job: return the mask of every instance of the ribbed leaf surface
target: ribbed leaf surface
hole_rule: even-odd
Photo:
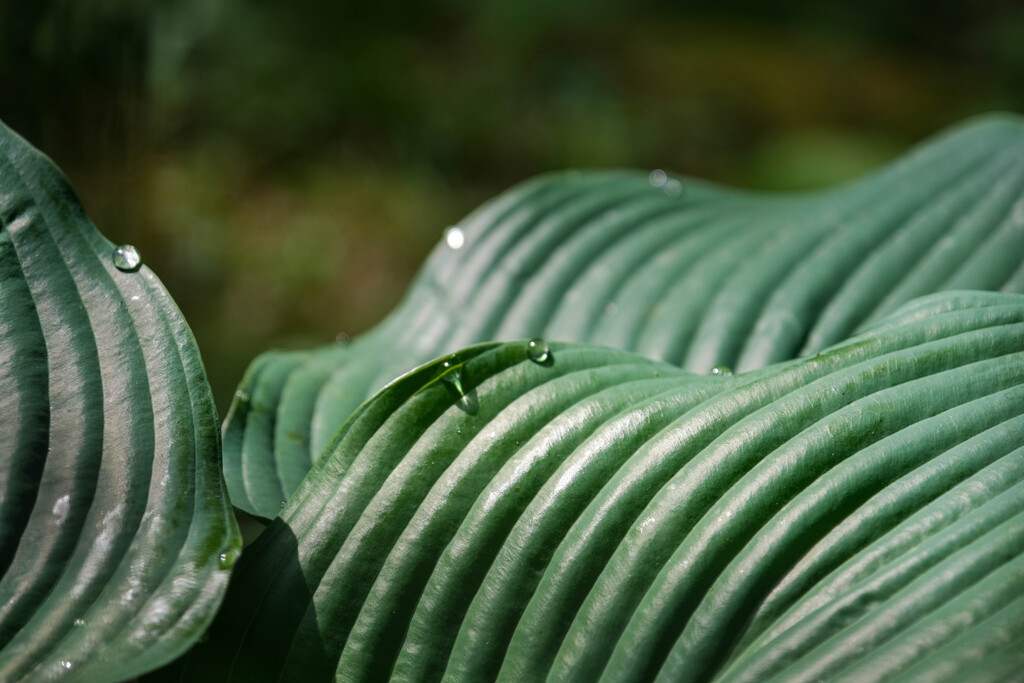
[[[242,558],[210,637],[162,675],[180,681],[327,680],[587,681],[774,680],[941,680],[1011,669],[1024,651],[1024,296],[959,291],[917,299],[861,334],[810,356],[739,375],[698,375],[630,353],[586,345],[506,343],[474,346],[396,380],[354,413],[277,518]]]
[[[722,363],[743,372],[812,353],[837,342],[914,297],[941,290],[978,289],[1024,292],[1024,126],[1019,118],[1007,116],[980,119],[942,135],[866,179],[838,189],[810,194],[769,196],[736,192],[634,172],[572,173],[545,176],[516,187],[478,210],[461,224],[459,238],[445,239],[433,252],[401,306],[379,327],[343,348],[265,355],[253,363],[243,380],[225,424],[225,473],[234,504],[255,514],[272,518],[349,414],[374,391],[416,365],[470,344],[535,336],[608,345],[703,373]]]
[[[157,277],[126,255],[120,270],[115,264],[115,247],[94,229],[62,175],[48,160],[0,123],[0,680],[120,681],[157,667],[186,650],[207,627],[222,597],[240,542],[221,474],[217,418],[210,390],[192,334]]]

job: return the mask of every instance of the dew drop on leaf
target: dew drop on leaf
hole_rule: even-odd
[[[234,547],[230,547],[220,553],[218,559],[218,564],[220,568],[226,570],[234,566],[241,554],[241,549]]]
[[[460,397],[466,395],[461,383],[461,364],[459,364],[453,359],[448,359],[442,362],[442,372],[441,379],[454,387],[457,391]]]
[[[733,371],[727,366],[723,365],[719,365],[712,368],[709,374],[716,376],[729,376],[733,374]]]
[[[527,356],[530,360],[540,364],[548,362],[551,357],[550,349],[546,341],[540,338],[535,338],[528,341],[527,346]]]
[[[74,664],[70,661],[66,660],[62,660],[60,663],[61,667],[67,670],[68,670],[72,669],[73,665]]]
[[[666,194],[672,197],[676,197],[680,195],[682,191],[682,183],[676,179],[669,179],[664,185],[664,190]]]
[[[664,186],[668,178],[666,172],[661,169],[655,169],[649,173],[649,182],[655,187],[660,187]]]
[[[115,266],[120,270],[124,272],[135,272],[141,267],[142,263],[141,257],[137,249],[128,243],[115,248],[113,252],[113,261]]]
[[[457,226],[453,226],[448,228],[447,228],[444,234],[444,239],[447,246],[454,250],[460,249],[465,244],[465,235],[461,228]]]

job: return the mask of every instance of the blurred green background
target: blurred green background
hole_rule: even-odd
[[[663,168],[736,186],[763,189],[797,189],[825,185],[859,175],[954,121],[993,109],[1024,111],[1024,9],[1020,2],[863,1],[856,3],[718,1],[711,3],[604,0],[585,2],[439,0],[435,2],[348,3],[323,0],[152,0],[0,0],[0,118],[50,155],[67,173],[95,223],[112,241],[134,243],[180,304],[198,339],[222,414],[247,363],[265,348],[320,345],[368,329],[394,306],[441,232],[487,198],[527,177],[555,168],[620,167]]]

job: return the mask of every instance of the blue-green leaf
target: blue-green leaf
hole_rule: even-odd
[[[937,681],[978,674],[991,659],[1005,670],[1024,652],[1024,304],[1022,295],[956,291],[917,299],[856,336],[803,358],[740,374],[697,374],[608,347],[553,343],[540,363],[526,341],[475,346],[413,372],[386,387],[353,414],[281,512],[243,558],[209,638],[162,675],[177,680],[429,680],[744,681],[891,680],[901,673]],[[459,382],[443,381],[445,369],[458,368]]]
[[[205,631],[221,599],[241,543],[222,479],[217,415],[196,344],[179,311],[155,275],[140,262],[134,248],[117,247],[101,236],[85,216],[65,179],[49,160],[0,123],[0,680],[118,681],[137,676],[180,655]]]
[[[399,308],[382,324],[347,347],[268,355],[253,362],[225,423],[225,470],[232,498],[248,512],[272,518],[350,413],[373,392],[416,365],[476,342],[535,337],[600,344],[630,350],[701,373],[721,364],[743,372],[816,352],[881,318],[912,298],[941,290],[970,289],[1024,292],[1024,127],[1019,117],[1004,115],[977,119],[943,134],[868,177],[844,187],[809,194],[769,195],[728,191],[694,181],[633,172],[559,173],[529,181],[496,198],[460,223],[460,240],[441,240]]]

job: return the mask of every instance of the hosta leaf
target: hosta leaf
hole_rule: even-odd
[[[566,344],[496,343],[474,346],[392,382],[351,416],[277,518],[242,558],[210,637],[162,675],[178,680],[492,680],[785,680],[889,680],[900,671],[938,681],[979,672],[990,659],[1006,671],[1024,648],[1024,350],[1024,296],[988,292],[955,292],[917,299],[857,336],[807,357],[736,375],[699,375],[608,347]]]
[[[1024,292],[1024,126],[1018,117],[1002,116],[977,120],[948,132],[869,177],[842,188],[807,194],[775,196],[727,191],[695,182],[633,172],[567,173],[544,176],[512,189],[471,215],[435,249],[401,306],[381,325],[344,348],[269,354],[252,363],[225,423],[225,471],[232,499],[246,511],[272,518],[351,411],[378,388],[417,364],[473,343],[535,336],[593,343],[630,350],[701,373],[721,363],[743,372],[816,352],[890,312],[912,298],[940,290],[979,289]]]
[[[117,251],[89,222],[63,176],[45,157],[0,123],[0,681],[43,680],[119,681],[160,666],[185,650],[204,631],[222,597],[240,541],[221,475],[216,411],[195,342],[180,313],[154,274],[136,262],[134,250]]]

